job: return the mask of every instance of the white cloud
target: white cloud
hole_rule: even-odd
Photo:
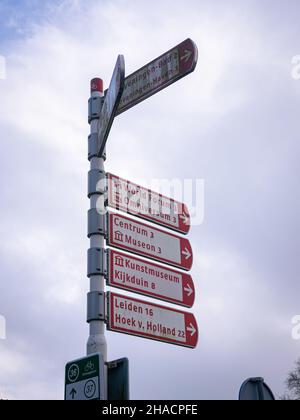
[[[39,288],[44,285],[41,289],[44,299],[48,302],[58,302],[68,304],[74,304],[79,302],[81,296],[85,289],[82,279],[86,274],[81,272],[85,264],[85,254],[83,251],[79,262],[78,260],[77,253],[73,252],[66,238],[57,230],[53,226],[48,228],[44,226],[34,227],[31,224],[27,230],[23,228],[22,235],[13,236],[5,241],[2,251],[9,258],[25,262],[37,276],[42,277],[42,283]]]
[[[43,399],[55,399],[59,398],[59,384],[62,389],[62,384],[53,382],[53,361],[44,360],[42,365],[39,360],[40,355],[36,354],[32,354],[32,347],[17,339],[13,339],[0,345],[1,356],[0,365],[1,376],[0,397],[2,399],[16,400]],[[12,348],[11,343],[14,343],[16,349]],[[47,375],[51,380],[51,385],[47,379]]]
[[[1,347],[1,355],[0,368],[3,378],[14,377],[16,378],[21,372],[24,374],[28,373],[28,361],[24,353],[20,353],[19,351],[15,351],[12,349],[5,348],[2,344]]]

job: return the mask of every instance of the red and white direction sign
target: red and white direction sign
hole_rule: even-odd
[[[189,274],[174,270],[140,259],[109,249],[108,252],[108,268],[107,279],[108,285],[155,298],[164,300],[176,304],[188,307],[192,307],[195,299],[195,288],[192,278]]]
[[[154,192],[141,186],[107,172],[108,194],[108,206],[121,210],[139,217],[161,225],[184,234],[188,234],[190,227],[190,215],[186,205],[177,201],[160,194]]]
[[[108,329],[116,332],[128,334],[191,348],[195,348],[198,340],[198,328],[196,320],[193,314],[154,304],[113,293],[109,293],[108,302]]]
[[[193,255],[190,243],[187,239],[164,231],[115,213],[108,213],[108,228],[107,241],[110,246],[119,248],[144,256],[187,270],[191,269],[193,261]]]
[[[125,86],[117,112],[118,115],[175,82],[185,76],[194,71],[197,63],[198,54],[196,45],[191,39],[187,39],[178,45],[125,78]]]
[[[98,126],[98,156],[102,157],[103,153],[110,130],[122,95],[124,87],[125,70],[125,66],[124,57],[121,55],[119,55],[117,60],[110,84],[105,97],[101,110]]]

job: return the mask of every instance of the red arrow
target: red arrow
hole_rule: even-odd
[[[179,231],[180,231],[186,234],[189,232],[191,223],[190,216],[187,206],[184,204],[183,203],[181,215],[180,213],[179,216],[179,227],[180,225]]]
[[[181,264],[186,270],[190,270],[193,264],[193,254],[192,249],[190,243],[187,239],[183,238],[181,240]]]
[[[187,344],[191,347],[195,348],[197,344],[198,340],[198,328],[196,320],[193,314],[186,313],[185,318],[186,330],[186,334]]]
[[[186,306],[191,307],[193,306],[195,299],[195,288],[194,283],[191,276],[187,274],[183,276],[183,291],[184,301],[186,305]]]
[[[184,73],[190,71],[194,66],[197,61],[197,54],[198,56],[197,48],[193,41],[189,38],[179,45],[179,59],[180,73]]]

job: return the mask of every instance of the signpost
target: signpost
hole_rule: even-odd
[[[65,370],[65,400],[97,400],[104,399],[104,364],[103,355],[99,354],[95,354],[84,358],[67,363]]]
[[[189,313],[154,304],[109,292],[108,301],[108,329],[116,332],[128,334],[181,346],[192,348],[196,347],[198,339],[198,327],[194,315]]]
[[[108,260],[107,281],[108,285],[148,296],[154,298],[164,300],[168,302],[187,307],[192,307],[195,299],[195,288],[192,278],[189,274],[174,270],[148,261],[133,257],[117,251],[110,249],[108,251]]]
[[[193,261],[193,255],[190,243],[187,239],[164,231],[115,213],[108,213],[108,224],[107,241],[109,245],[115,247],[147,257],[187,270],[191,269]]]
[[[125,67],[124,57],[121,55],[119,55],[117,60],[110,84],[105,97],[102,107],[99,121],[98,126],[98,157],[102,157],[110,130],[123,92],[124,87]]]
[[[89,336],[87,344],[87,357],[70,362],[66,365],[65,376],[65,400],[129,399],[129,390],[128,359],[122,359],[107,364],[107,346],[105,332],[105,323],[109,330],[151,339],[190,348],[195,348],[198,340],[198,327],[193,314],[105,291],[105,277],[108,285],[187,307],[192,307],[195,299],[195,289],[193,281],[189,274],[167,267],[170,265],[187,271],[191,269],[193,262],[193,255],[190,243],[186,238],[162,229],[167,228],[182,234],[188,234],[190,227],[190,215],[186,206],[182,203],[110,174],[105,175],[104,163],[106,142],[115,117],[192,72],[197,64],[197,47],[191,39],[187,39],[181,43],[125,78],[125,65],[123,55],[118,56],[109,87],[103,100],[103,81],[97,77],[91,81],[91,94],[88,119],[90,126],[90,134],[88,140],[88,158],[90,162],[90,169],[88,177],[88,196],[90,200],[90,209],[88,213],[88,236],[90,240],[90,247],[88,251],[88,274],[90,286],[87,298],[87,321],[89,325]],[[102,214],[98,213],[99,205],[99,196],[105,196],[105,188],[100,189],[98,183],[106,178],[108,182],[108,198],[106,205],[162,226],[160,229],[115,213]],[[166,265],[160,265],[150,261],[141,259],[113,249],[105,250],[105,239],[107,245],[159,261]]]
[[[194,71],[197,63],[198,54],[196,45],[190,38],[186,40],[133,73],[126,77],[124,91],[117,111],[117,115],[136,105],[149,97]]]
[[[186,205],[177,201],[157,193],[124,179],[107,172],[108,200],[108,206],[121,210],[139,217],[161,225],[184,234],[188,234],[190,227],[190,215]]]

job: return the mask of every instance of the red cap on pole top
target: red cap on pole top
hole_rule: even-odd
[[[103,80],[99,78],[95,78],[91,80],[91,93],[95,92],[99,92],[103,93]]]

